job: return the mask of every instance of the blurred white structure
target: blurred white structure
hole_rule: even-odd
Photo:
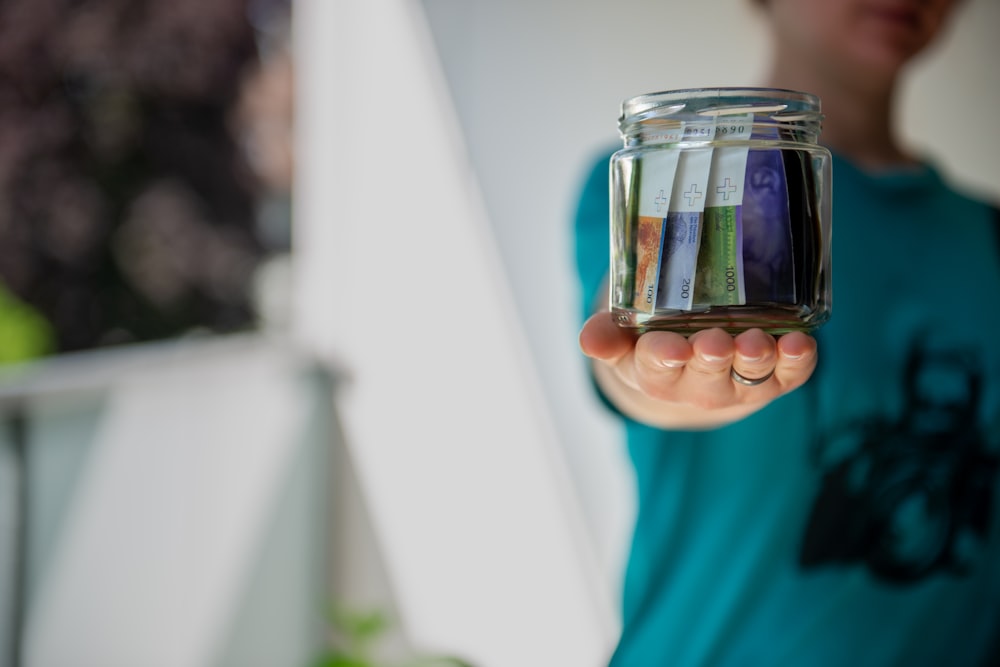
[[[479,667],[605,665],[616,638],[614,602],[589,537],[499,258],[424,16],[417,0],[304,0],[296,5],[298,121],[295,259],[297,267],[298,334],[326,358],[341,361],[349,377],[337,399],[344,431],[407,635],[418,648],[462,655]]]
[[[330,472],[334,433],[329,383],[312,362],[281,342],[260,338],[231,338],[200,342],[184,341],[68,356],[4,371],[0,379],[0,403],[6,427],[21,418],[24,429],[5,429],[0,436],[0,504],[7,512],[0,536],[0,582],[5,608],[0,620],[0,663],[12,667],[206,667],[307,666],[325,646],[327,627],[323,617],[330,602]],[[18,513],[28,522],[22,544],[12,526]],[[16,584],[23,586],[19,610],[9,606]],[[20,464],[11,454],[18,443],[24,456]],[[20,628],[21,650],[13,645]]]

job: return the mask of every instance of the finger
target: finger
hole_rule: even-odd
[[[735,350],[734,340],[732,336],[720,328],[697,331],[688,338],[693,350],[692,357],[685,370],[698,382],[722,383],[729,384],[729,374],[733,361]]]
[[[751,329],[741,333],[735,337],[734,342],[735,351],[733,359],[732,368],[737,374],[749,380],[768,378],[775,369],[777,361],[777,348],[775,338],[759,329]]]
[[[632,350],[636,337],[634,333],[619,326],[614,322],[612,312],[599,312],[591,316],[585,323],[579,335],[579,344],[582,352],[586,355],[596,359],[612,361],[620,358]]]
[[[721,329],[709,329],[696,332],[687,339],[692,348],[691,357],[685,365],[681,376],[673,390],[672,400],[690,405],[702,409],[714,409],[730,406],[737,395],[730,377],[730,372],[734,351],[733,337]]]
[[[801,332],[791,332],[780,337],[776,344],[777,358],[774,379],[781,387],[784,393],[802,385],[811,375],[815,369],[818,358],[816,340],[810,336]]]
[[[692,356],[692,348],[688,340],[679,334],[662,331],[654,331],[641,335],[637,341],[632,359],[624,358],[619,362],[619,371],[624,380],[635,387],[641,389],[649,396],[662,400],[673,400],[676,394],[675,385],[681,379],[685,368]]]

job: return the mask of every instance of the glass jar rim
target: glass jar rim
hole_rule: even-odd
[[[779,118],[788,120],[801,119],[819,119],[821,115],[820,97],[810,93],[788,89],[760,87],[707,87],[661,91],[635,96],[622,101],[619,121],[623,124],[649,117],[684,115],[712,116],[749,113],[767,113]]]

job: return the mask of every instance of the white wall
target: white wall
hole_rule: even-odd
[[[748,0],[691,3],[680,0],[502,0],[423,0],[503,259],[559,433],[565,447],[609,576],[617,578],[633,510],[630,481],[616,425],[601,411],[589,391],[576,343],[578,302],[571,252],[570,224],[581,177],[598,150],[617,141],[616,120],[622,98],[656,90],[696,86],[760,84],[768,58],[765,27]],[[1000,1],[966,0],[953,28],[932,58],[918,64],[906,89],[902,121],[906,138],[938,155],[943,171],[1000,200],[1000,135],[994,114],[1000,107]],[[969,129],[956,131],[953,120],[962,120]]]

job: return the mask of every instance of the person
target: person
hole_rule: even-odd
[[[624,583],[621,637],[610,663],[614,667],[738,665],[798,666],[1000,665],[1000,496],[997,492],[1000,443],[1000,308],[1000,224],[996,208],[950,186],[929,159],[905,148],[893,124],[900,84],[908,64],[940,35],[959,0],[763,0],[759,3],[773,37],[773,59],[767,86],[811,92],[821,97],[824,118],[821,142],[833,152],[833,308],[831,320],[814,335],[790,332],[777,338],[755,329],[734,336],[715,328],[685,336],[655,330],[638,335],[615,325],[607,308],[609,155],[601,156],[584,184],[575,219],[576,252],[585,316],[579,339],[601,399],[622,418],[636,483],[637,512]],[[764,381],[752,387],[737,381],[733,374]]]

